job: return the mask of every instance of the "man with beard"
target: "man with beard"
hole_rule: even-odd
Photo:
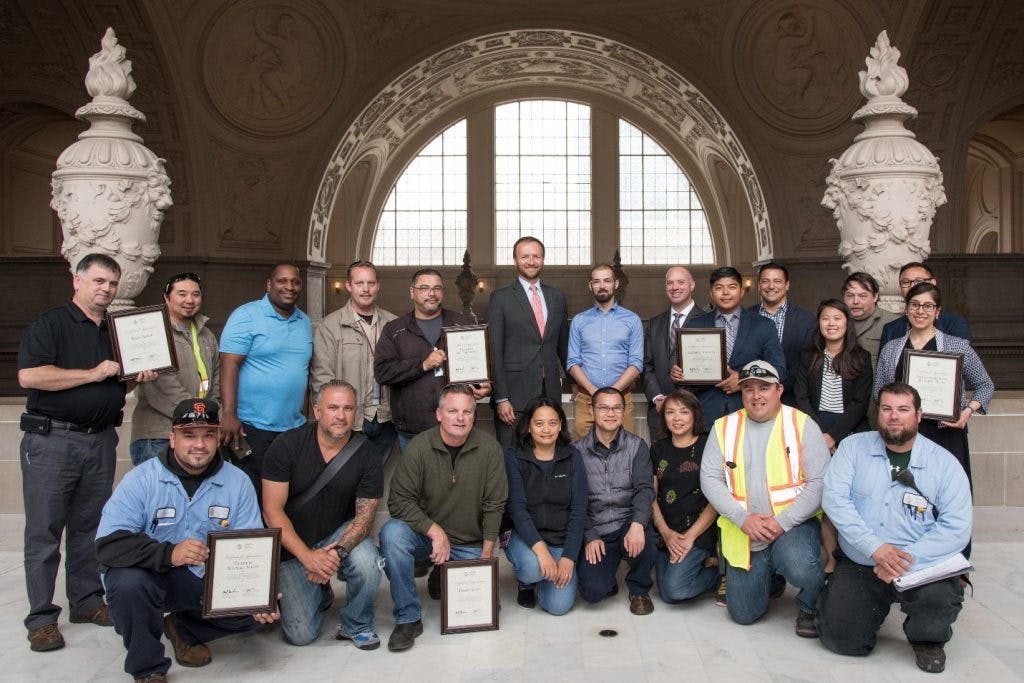
[[[422,268],[413,275],[410,286],[410,297],[414,307],[412,311],[391,321],[385,326],[377,343],[374,356],[374,375],[377,382],[390,387],[392,420],[398,433],[399,447],[403,452],[413,436],[437,425],[432,408],[437,404],[444,381],[445,352],[441,347],[442,328],[473,323],[468,317],[442,307],[444,287],[440,272],[431,268]],[[478,399],[490,394],[490,383],[472,387],[474,397]]]
[[[170,664],[161,641],[161,632],[168,638],[179,666],[203,667],[213,658],[206,642],[279,619],[278,612],[204,619],[201,612],[206,564],[210,551],[206,543],[208,532],[263,528],[255,493],[246,475],[219,456],[218,405],[214,402],[194,397],[180,402],[173,411],[167,451],[128,472],[103,509],[95,543],[115,629],[128,649],[123,669],[141,683],[165,683]]]
[[[218,342],[213,332],[207,327],[208,317],[200,313],[203,297],[199,275],[189,272],[183,272],[169,278],[164,287],[164,299],[171,324],[172,336],[178,361],[178,372],[161,374],[155,381],[140,385],[137,394],[137,403],[132,419],[132,439],[130,453],[133,465],[161,455],[168,446],[167,425],[175,406],[186,398],[195,397],[219,400],[219,357]]]
[[[526,236],[518,239],[513,246],[513,256],[518,276],[515,282],[495,291],[491,296],[486,314],[494,376],[494,399],[496,435],[503,448],[511,447],[515,426],[525,405],[533,399],[542,396],[561,403],[561,369],[565,361],[568,327],[566,298],[560,290],[540,282],[545,253],[544,245],[537,238]]]
[[[618,305],[614,297],[619,285],[612,266],[600,263],[591,270],[588,287],[594,298],[594,306],[574,316],[570,326],[566,370],[575,382],[573,435],[576,440],[587,434],[593,424],[592,397],[600,387],[613,387],[625,397],[625,410],[621,420],[627,430],[634,431],[633,401],[630,388],[643,369],[644,339],[642,322],[636,314]]]
[[[312,352],[312,333],[310,319],[296,304],[304,286],[297,265],[282,262],[274,267],[266,281],[266,293],[263,298],[240,306],[230,316],[222,333],[220,348],[221,393],[223,405],[222,441],[237,450],[244,435],[251,448],[251,454],[239,464],[250,475],[258,494],[261,486],[262,459],[267,449],[278,434],[306,423],[302,410],[308,382],[308,370]]]
[[[972,501],[966,474],[951,454],[917,432],[922,415],[919,393],[912,387],[899,381],[883,386],[879,395],[878,431],[854,434],[841,441],[826,474],[823,507],[839,533],[838,563],[821,596],[817,627],[823,644],[838,654],[864,656],[873,651],[877,633],[895,601],[906,615],[902,628],[913,648],[919,669],[936,674],[944,670],[946,658],[943,646],[952,636],[952,626],[963,604],[963,587],[957,575],[899,592],[891,582],[909,572],[930,567],[958,553],[970,538],[972,523]]]

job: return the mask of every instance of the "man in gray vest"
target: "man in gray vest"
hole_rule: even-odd
[[[615,576],[621,561],[625,560],[630,568],[624,579],[629,590],[630,610],[635,615],[648,615],[654,610],[649,594],[653,582],[651,575],[657,553],[651,522],[652,506],[655,495],[652,482],[652,466],[648,447],[642,439],[622,428],[625,405],[623,394],[614,387],[603,387],[594,392],[592,399],[594,423],[589,432],[573,444],[582,454],[587,473],[589,492],[588,516],[584,534],[584,556],[578,564],[579,593],[587,602],[596,603],[619,592]]]

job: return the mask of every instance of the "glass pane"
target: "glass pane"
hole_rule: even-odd
[[[496,264],[512,264],[511,247],[520,236],[531,234],[542,240],[546,248],[545,263],[576,265],[590,263],[590,109],[587,105],[559,100],[525,100],[501,105],[495,108],[495,154]]]

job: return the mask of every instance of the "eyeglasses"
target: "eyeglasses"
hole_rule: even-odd
[[[922,311],[930,313],[937,309],[938,307],[935,303],[929,302],[922,303],[915,301],[907,302],[907,309],[911,311]]]
[[[778,376],[772,371],[757,365],[755,365],[748,368],[744,368],[739,375],[740,380],[751,378],[766,379],[770,378],[778,381]]]
[[[624,412],[624,406],[620,405],[616,406],[598,405],[594,407],[595,411],[604,414],[616,414]]]
[[[916,285],[929,282],[932,278],[917,278],[915,279],[900,279],[898,282],[899,286],[904,288],[916,286]]]
[[[433,286],[420,285],[412,288],[421,294],[426,294],[430,293],[435,294],[439,294],[443,292],[443,286]]]
[[[164,289],[164,294],[169,294],[174,284],[181,281],[190,280],[195,282],[201,286],[201,280],[199,276],[192,272],[184,272],[173,276],[167,280]]]

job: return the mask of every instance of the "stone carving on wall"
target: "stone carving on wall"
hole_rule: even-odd
[[[853,76],[848,65],[854,62],[859,53],[857,37],[862,34],[855,19],[838,4],[831,3],[825,8],[809,2],[791,3],[757,3],[741,21],[733,54],[736,76],[741,92],[757,115],[769,123],[792,135],[815,135],[842,125],[850,109],[856,106],[857,96],[847,87]]]
[[[901,53],[890,43],[886,31],[881,31],[865,62],[868,70],[859,72],[860,91],[869,101],[853,114],[853,120],[864,123],[865,129],[838,159],[832,159],[822,205],[832,210],[841,238],[839,253],[848,272],[865,271],[873,275],[881,284],[880,306],[896,312],[903,308],[898,292],[898,271],[902,264],[912,261],[924,261],[930,253],[929,233],[936,208],[946,203],[942,174],[936,157],[904,127],[904,121],[916,115],[916,110],[901,100],[909,85],[907,71],[897,64]]]
[[[212,149],[220,176],[232,180],[224,187],[222,200],[219,204],[220,228],[220,246],[228,248],[237,247],[252,249],[279,249],[281,245],[280,216],[268,213],[266,207],[281,207],[286,200],[283,194],[284,186],[266,158],[242,153],[236,150],[229,150],[212,143]]]
[[[93,252],[107,253],[119,262],[122,272],[117,298],[111,306],[115,309],[133,306],[132,299],[143,289],[160,253],[158,238],[164,211],[171,206],[170,180],[165,171],[163,161],[142,144],[142,139],[132,131],[133,121],[145,121],[145,116],[127,102],[136,88],[125,48],[119,45],[113,30],[108,28],[101,42],[102,49],[89,59],[90,68],[85,79],[86,88],[93,100],[76,111],[76,118],[89,121],[91,127],[79,135],[79,139],[60,154],[52,178],[52,206],[60,219],[64,236],[61,253],[70,262],[72,272],[82,257]]]
[[[329,30],[335,24],[316,2],[281,4],[256,0],[244,0],[238,3],[226,4],[223,12],[212,22],[201,44],[201,79],[207,96],[215,108],[230,124],[243,131],[258,135],[277,135],[302,130],[323,115],[339,88],[344,71],[344,57],[340,37]],[[331,64],[331,69],[322,69],[323,64]]]
[[[758,260],[772,257],[771,231],[764,196],[749,157],[733,130],[711,102],[681,75],[647,54],[609,39],[572,31],[537,29],[491,34],[449,46],[398,76],[368,103],[340,140],[322,178],[310,220],[306,257],[315,263],[325,261],[326,236],[336,198],[343,180],[359,160],[374,155],[378,176],[370,182],[377,183],[392,154],[417,131],[467,97],[512,86],[543,83],[588,90],[624,101],[645,113],[686,148],[709,178],[712,159],[720,159],[735,173],[746,196],[755,232]]]

